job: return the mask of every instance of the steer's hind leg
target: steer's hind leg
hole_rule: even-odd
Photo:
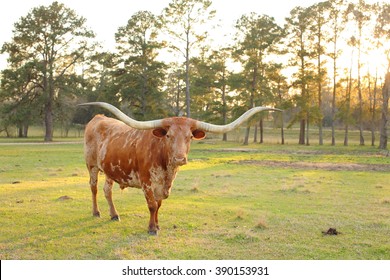
[[[112,198],[112,189],[114,181],[111,179],[107,177],[106,176],[106,181],[104,187],[104,191],[106,199],[109,205],[110,211],[111,220],[120,220],[119,216],[115,208]]]
[[[97,196],[98,188],[97,190],[98,177],[99,169],[96,167],[92,167],[88,166],[88,168],[90,176],[90,187],[92,194],[92,212],[93,216],[100,217],[100,213],[97,202]]]

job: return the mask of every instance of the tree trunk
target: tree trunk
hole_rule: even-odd
[[[245,136],[243,145],[248,145],[249,143],[250,126],[248,123],[248,127],[247,125]]]
[[[227,133],[224,133],[223,136],[222,141],[227,141]]]
[[[371,146],[375,146],[375,126],[376,112],[377,94],[377,85],[378,75],[376,70],[376,73],[374,81],[374,87],[372,101],[373,99],[372,110],[371,129]]]
[[[45,117],[45,134],[44,141],[46,142],[50,142],[52,141],[53,133],[53,112],[54,90],[53,67],[54,66],[50,64],[48,68],[48,63],[45,63],[45,67],[43,81],[43,88],[46,99],[44,111]]]
[[[321,63],[321,56],[320,51],[319,51],[317,63],[317,67],[318,73],[317,72],[318,78],[318,105],[320,113],[319,126],[319,145],[323,145],[323,125],[322,106],[322,82]],[[322,48],[321,47],[321,28],[319,28],[318,39],[319,40],[318,45],[318,49]]]
[[[359,93],[359,131],[360,145],[365,145],[365,142],[363,134],[363,104],[361,90],[360,88]]]
[[[281,144],[284,145],[285,143],[284,128],[284,123],[283,112],[280,113],[281,117]]]
[[[310,145],[309,138],[309,130],[310,126],[309,113],[307,115],[306,126],[307,124],[306,139],[306,145],[308,146]]]
[[[345,129],[344,142],[344,146],[348,146],[348,142],[349,126],[349,121],[350,115],[349,117],[350,111],[350,97],[352,88],[351,71],[353,70],[350,70],[349,85],[348,83],[347,90],[346,103],[347,109],[346,107],[345,125]]]
[[[348,146],[348,140],[349,126],[347,123],[345,126],[345,130],[344,143],[343,142],[344,146]]]
[[[256,123],[254,130],[254,141],[252,142],[257,143],[258,142],[257,137],[258,130],[258,126]]]
[[[323,118],[321,117],[319,121],[319,145],[323,145]]]
[[[222,141],[227,141],[227,133],[224,133],[223,136]]]
[[[333,63],[333,84],[332,103],[332,109],[331,116],[332,114],[331,133],[331,145],[334,146],[336,145],[335,134],[335,126],[336,106],[336,97],[337,83],[336,78],[337,80],[337,62],[336,64],[337,58],[336,59],[337,51],[337,42],[336,38],[337,38],[335,35],[334,43],[334,47],[333,56],[334,54]]]
[[[141,113],[144,120],[146,119],[148,98],[148,94],[147,79],[148,79],[146,75],[143,75],[141,76],[143,81],[142,85],[141,102]],[[144,71],[146,71],[145,69]]]
[[[301,119],[300,124],[299,142],[300,145],[304,145],[305,143],[305,134],[306,124],[305,119]]]
[[[335,95],[334,93],[332,100],[332,115],[331,132],[331,145],[334,146],[336,145],[335,134]]]
[[[381,125],[380,134],[380,141],[379,148],[382,149],[387,149],[388,134],[387,132],[388,118],[389,120],[388,113],[389,102],[390,92],[390,73],[389,71],[386,75],[384,85],[382,89],[383,102],[382,107]]]
[[[264,128],[263,123],[263,119],[262,116],[259,122],[260,132],[260,144],[264,143]]]
[[[27,138],[28,137],[28,133],[29,125],[28,124],[24,124],[23,127],[23,137]]]
[[[359,115],[358,117],[359,127],[360,145],[364,145],[363,128],[363,98],[362,94],[361,77],[361,46],[360,39],[359,39],[358,50],[358,88],[359,108]],[[360,37],[358,37],[361,38],[361,28],[360,30]]]
[[[3,131],[5,131],[7,139],[8,138],[12,137],[11,136],[10,131],[9,133],[8,127],[5,127]]]
[[[350,112],[351,95],[352,89],[352,68],[353,56],[353,52],[352,50],[351,61],[351,65],[349,71],[348,83],[346,91],[346,106],[345,125],[345,129],[344,146],[348,146],[348,140]]]
[[[180,92],[181,94],[180,85],[180,80],[178,76],[177,80],[177,84],[176,99],[176,116],[179,116],[181,112],[179,111],[181,111],[180,106]]]
[[[44,141],[47,142],[51,142],[53,139],[53,114],[52,101],[53,100],[49,99],[45,106],[45,134]]]
[[[256,50],[256,60],[254,64],[252,82],[251,94],[250,99],[250,106],[251,108],[255,107],[255,97],[257,90],[258,69],[258,64],[257,62],[258,54]],[[250,124],[248,123],[247,131],[247,135],[249,139],[249,136]],[[257,141],[257,127],[255,124],[255,129],[256,143]],[[244,144],[248,145],[248,140],[245,141]]]
[[[18,127],[18,136],[19,138],[23,138],[23,126],[21,123]]]
[[[307,93],[306,88],[306,78],[305,71],[306,69],[305,58],[304,54],[306,51],[304,47],[304,42],[303,33],[301,33],[300,36],[300,69],[301,91],[301,97],[303,104],[301,104],[301,114],[303,115],[307,106],[307,108],[309,107],[307,103],[309,102],[309,101],[305,99],[307,98],[306,93]],[[299,145],[304,145],[305,143],[305,137],[306,121],[303,116],[300,122]]]
[[[281,123],[281,143],[282,145],[285,144],[284,133],[284,121],[283,112],[280,113]],[[282,103],[282,98],[281,85],[280,80],[279,78],[278,87],[278,91],[279,101],[281,105]]]
[[[191,117],[190,106],[190,65],[189,49],[190,45],[189,38],[189,33],[187,33],[187,37],[186,56],[186,75],[185,73],[186,81],[186,115],[189,119]]]
[[[223,124],[226,125],[227,123],[227,110],[226,93],[226,69],[224,66],[222,76],[223,85],[222,90],[222,103],[223,108],[222,112]],[[223,136],[222,141],[227,141],[227,133],[224,133]]]

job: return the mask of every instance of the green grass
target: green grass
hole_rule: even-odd
[[[141,190],[135,189],[120,190],[116,185],[114,192],[114,201],[121,217],[121,222],[110,221],[106,202],[102,190],[102,176],[100,180],[99,197],[102,218],[94,218],[91,214],[91,196],[88,184],[88,176],[83,159],[82,144],[36,144],[0,145],[0,259],[7,259],[358,259],[390,259],[390,158],[375,148],[355,146],[346,147],[281,145],[270,144],[242,146],[234,142],[222,143],[216,140],[209,140],[202,142],[194,142],[191,149],[189,164],[180,169],[170,197],[163,203],[159,217],[161,229],[157,237],[147,235],[148,210]],[[342,234],[335,236],[325,236],[321,233],[332,227]]]

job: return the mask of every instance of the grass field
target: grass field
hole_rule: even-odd
[[[55,144],[30,144],[26,143],[0,144],[0,259],[305,259],[390,259],[390,158],[384,152],[372,147],[351,145],[347,147],[281,145],[271,144],[253,144],[245,146],[232,142],[223,143],[215,139],[201,142],[194,142],[191,149],[189,164],[181,168],[176,180],[170,197],[163,203],[159,217],[161,229],[157,237],[147,235],[148,210],[142,193],[139,189],[114,190],[114,201],[121,216],[121,222],[110,222],[107,205],[102,190],[102,182],[104,177],[100,177],[99,198],[102,218],[94,218],[91,214],[91,196],[88,184],[88,175],[84,163],[81,143]],[[323,235],[330,228],[336,228],[340,235]]]

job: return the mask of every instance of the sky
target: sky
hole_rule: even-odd
[[[141,10],[147,10],[159,15],[164,8],[167,7],[171,0],[101,0],[97,1],[81,0],[58,0],[66,6],[76,11],[77,15],[87,18],[87,26],[96,33],[96,39],[100,42],[106,50],[114,50],[114,34],[120,26],[125,26],[128,20],[132,15]],[[212,0],[213,4],[213,8],[217,11],[216,18],[221,20],[221,29],[227,33],[233,29],[233,24],[244,14],[255,12],[259,14],[265,14],[274,17],[279,24],[284,24],[284,18],[288,16],[293,7],[300,6],[306,7],[318,2],[320,0],[274,0],[270,1],[260,0],[240,0],[236,1],[216,0]],[[21,17],[25,16],[35,7],[42,5],[49,6],[54,0],[12,0],[2,4],[0,11],[0,48],[6,42],[11,41],[14,23],[18,22]],[[0,71],[6,67],[6,54],[0,55]]]

